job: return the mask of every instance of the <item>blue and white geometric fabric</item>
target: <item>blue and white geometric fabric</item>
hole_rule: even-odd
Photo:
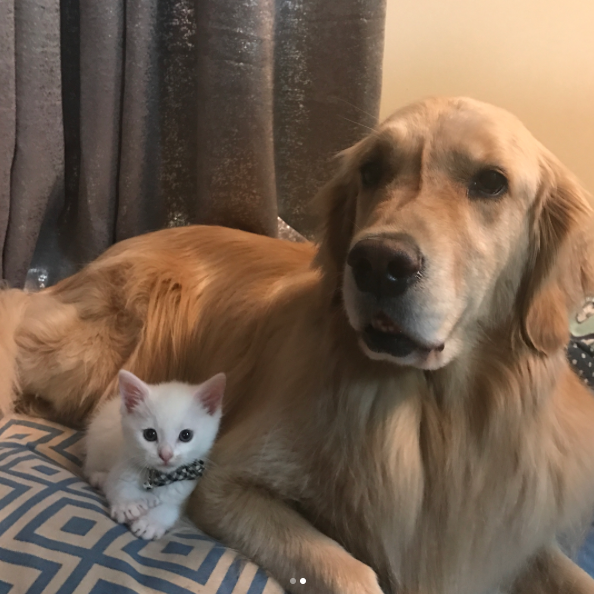
[[[104,498],[80,478],[81,433],[41,420],[16,415],[0,419],[0,594],[128,594],[143,593],[188,594],[282,594],[282,589],[260,568],[202,533],[187,520],[156,542],[137,539],[125,526],[114,523],[108,516]]]

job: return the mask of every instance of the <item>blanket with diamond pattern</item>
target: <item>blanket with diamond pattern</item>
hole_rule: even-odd
[[[115,523],[108,516],[105,500],[81,478],[81,433],[44,421],[21,416],[10,416],[0,419],[0,594],[125,594],[144,593],[187,594],[282,594],[283,590],[263,570],[199,531],[186,520],[159,541],[139,540],[124,526]]]

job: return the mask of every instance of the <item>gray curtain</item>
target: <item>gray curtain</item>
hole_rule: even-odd
[[[380,92],[385,0],[48,0],[0,0],[0,275],[14,286],[46,286],[77,270],[115,242],[153,229],[194,223],[221,224],[270,235],[278,234],[277,215],[308,238],[315,228],[308,202],[331,171],[330,156],[361,138],[377,119]]]

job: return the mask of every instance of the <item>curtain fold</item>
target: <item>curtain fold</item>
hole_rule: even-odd
[[[25,277],[35,249],[36,240],[47,212],[55,207],[64,196],[64,157],[60,41],[60,6],[58,0],[46,0],[41,3],[29,0],[15,2],[13,11],[14,45],[8,49],[7,61],[14,62],[14,103],[15,139],[10,158],[10,182],[8,188],[8,208],[3,210],[4,217],[8,213],[8,222],[3,244],[3,277],[20,285]],[[5,136],[5,114],[1,115],[0,136]],[[6,117],[8,128],[11,117]]]
[[[385,13],[383,3],[378,1],[281,0],[277,6],[275,64],[275,142],[279,212],[282,219],[310,238],[316,227],[315,214],[310,207],[310,200],[320,186],[328,179],[331,157],[361,139],[377,121],[381,88],[381,72]]]
[[[10,2],[0,2],[0,142],[0,256],[5,247],[10,205],[11,168],[15,148],[16,128],[15,66],[14,59],[15,38],[14,21],[14,5]],[[0,278],[4,278],[4,269],[3,258],[0,258]]]
[[[82,1],[79,6],[79,27],[74,23],[70,34],[79,40],[80,102],[78,111],[74,114],[74,126],[79,119],[80,171],[77,183],[73,188],[70,218],[65,216],[63,224],[66,230],[71,224],[76,230],[75,242],[81,263],[89,260],[109,247],[116,239],[113,222],[116,218],[118,199],[118,185],[121,157],[120,153],[124,75],[124,41],[125,19],[122,0],[102,0],[98,2]]]
[[[100,0],[13,0],[0,3],[0,259],[1,275],[14,286],[44,287],[75,271],[117,241],[155,229],[192,223],[221,224],[270,235],[277,234],[277,214],[303,235],[311,238],[315,225],[308,202],[332,169],[331,156],[360,138],[375,124],[379,105],[385,0]]]
[[[201,213],[194,213],[210,223],[236,226],[247,230],[271,235],[275,234],[277,216],[273,137],[273,63],[275,0],[243,0],[239,2],[222,2],[218,0],[201,0],[196,3],[198,32],[198,143],[198,195],[201,201]]]

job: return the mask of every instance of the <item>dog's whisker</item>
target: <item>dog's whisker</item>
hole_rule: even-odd
[[[363,109],[343,98],[338,96],[332,96],[329,98],[342,102],[356,110],[372,119],[375,122],[377,119],[377,117]]]
[[[340,118],[351,123],[361,127],[369,131],[373,132],[375,129],[362,123],[354,120],[352,120],[342,115],[339,115]]]

